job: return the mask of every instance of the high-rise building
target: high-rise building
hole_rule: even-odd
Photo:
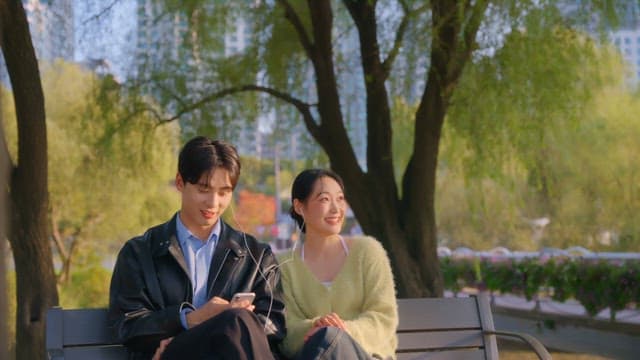
[[[69,61],[73,61],[74,55],[74,43],[73,0],[23,0],[22,2],[26,13],[33,45],[35,50],[36,56],[39,61],[52,61],[56,59],[61,59]],[[0,53],[0,80],[4,86],[9,86],[9,80],[4,59]]]
[[[623,29],[611,32],[610,36],[611,40],[619,50],[625,61],[631,70],[628,79],[632,83],[637,83],[640,79],[640,27],[633,29]]]
[[[136,62],[133,70],[137,77],[146,78],[151,75],[153,71],[161,69],[167,61],[178,61],[182,39],[186,30],[186,18],[184,14],[178,13],[167,15],[166,10],[162,1],[154,0],[138,0],[137,13],[137,21],[135,41],[136,46],[135,55]]]
[[[93,0],[74,0],[75,30],[75,61],[81,64],[87,69],[101,76],[111,74],[118,82],[124,82],[131,74],[135,60],[134,54],[135,44],[135,18],[136,0],[121,0],[115,1]]]
[[[72,61],[74,56],[74,33],[73,0],[23,0],[23,3],[29,24],[32,40],[38,59],[48,61],[60,58],[65,60]]]
[[[168,66],[179,70],[185,77],[175,86],[180,86],[190,99],[182,99],[185,103],[195,101],[211,86],[205,82],[218,78],[208,65],[211,60],[241,54],[249,45],[253,32],[251,25],[241,17],[221,18],[220,21],[226,21],[224,35],[219,39],[208,39],[217,44],[206,50],[198,48],[197,41],[185,44],[201,34],[187,34],[187,22],[190,15],[174,11],[166,11],[164,2],[156,0],[137,0],[136,63],[134,71],[139,79],[148,79],[159,70],[166,70]],[[205,111],[195,110],[181,116],[181,125],[185,133],[189,135],[199,131],[192,126],[204,121],[217,128],[218,136],[226,138],[236,144],[240,153],[258,158],[271,159],[277,154],[283,158],[300,159],[311,152],[317,152],[318,148],[310,138],[303,124],[295,126],[278,126],[279,120],[299,115],[295,111],[281,110],[274,110],[261,114],[257,114],[255,119],[245,124],[224,122],[222,119],[212,118]],[[228,103],[219,100],[217,107],[229,114],[233,113]],[[167,112],[172,113],[181,106],[176,101],[168,101]],[[215,16],[215,4],[211,3],[201,10]],[[162,79],[166,85],[171,83],[171,75]],[[150,93],[157,95],[154,90],[149,89]],[[274,150],[279,145],[279,152]]]
[[[626,78],[629,84],[636,85],[640,82],[640,4],[634,0],[623,0],[617,1],[612,4],[616,7],[617,19],[613,22],[594,13],[589,11],[589,4],[583,0],[569,0],[562,2],[559,6],[560,10],[565,18],[570,19],[580,19],[582,24],[581,27],[597,39],[604,28],[607,35],[608,41],[615,45],[618,50],[629,67],[628,77]]]

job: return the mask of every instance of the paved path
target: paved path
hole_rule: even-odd
[[[558,302],[551,299],[539,299],[539,312],[550,314],[578,316],[588,316],[583,306],[577,300],[569,300],[565,302]],[[494,296],[494,305],[505,308],[510,308],[524,310],[534,310],[536,306],[536,301],[528,301],[524,298],[511,295]],[[625,323],[640,324],[640,310],[636,309],[627,309],[616,312],[615,322]],[[610,321],[610,310],[607,308],[596,315],[594,318],[599,320]]]
[[[611,323],[609,319],[609,310],[603,310],[593,318],[589,316],[582,305],[577,301],[557,302],[550,299],[541,299],[537,305],[535,301],[528,301],[521,297],[510,295],[498,295],[493,298],[493,308],[494,322],[497,329],[531,334],[542,342],[547,348],[570,353],[580,353],[597,355],[610,359],[640,359],[640,309],[628,309],[616,313],[616,323]],[[469,288],[466,293],[459,293],[458,296],[464,296],[475,291]],[[447,292],[444,296],[453,296],[452,292]]]
[[[539,312],[547,314],[552,314],[574,316],[582,316],[589,317],[584,308],[577,300],[568,300],[565,302],[558,302],[547,298],[539,299]],[[503,308],[534,311],[536,307],[536,300],[529,301],[522,297],[507,294],[505,295],[493,295],[493,305]],[[616,312],[615,322],[636,324],[640,324],[640,309],[627,309]],[[595,319],[608,322],[610,318],[610,312],[608,308],[595,315]],[[458,296],[466,296],[467,293],[474,293],[470,290],[466,292],[459,293]],[[453,296],[452,292],[445,292],[445,296]]]

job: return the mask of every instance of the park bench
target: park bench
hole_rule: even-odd
[[[517,333],[496,331],[493,324],[493,319],[487,295],[480,295],[464,298],[434,298],[398,299],[399,317],[399,326],[397,331],[399,344],[397,351],[398,360],[413,359],[454,359],[458,360],[487,359],[498,359],[496,336],[504,336],[521,340],[530,346],[540,359],[552,359],[542,344],[530,335]],[[120,345],[113,342],[107,323],[107,309],[80,309],[66,310],[56,307],[48,310],[46,328],[46,346],[49,359],[64,360],[86,359],[101,360],[126,359],[126,350]]]

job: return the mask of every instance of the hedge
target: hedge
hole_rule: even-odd
[[[616,262],[575,258],[552,258],[544,260],[533,258],[519,260],[499,258],[462,258],[442,257],[440,261],[445,288],[457,293],[464,287],[469,287],[496,292],[521,296],[531,300],[543,292],[548,294],[553,300],[563,302],[571,298],[576,300],[582,304],[590,316],[594,316],[604,309],[609,308],[611,312],[611,320],[614,321],[616,312],[640,303],[640,262],[636,260]]]

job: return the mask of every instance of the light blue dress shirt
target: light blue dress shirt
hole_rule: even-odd
[[[207,294],[207,284],[211,262],[220,233],[221,229],[220,220],[215,225],[205,242],[193,235],[182,222],[179,215],[177,217],[177,238],[182,250],[189,273],[193,291],[193,299],[192,304],[195,308],[199,308],[208,301]],[[186,319],[186,315],[191,309],[184,309],[181,312],[181,321],[184,328],[187,329]]]

